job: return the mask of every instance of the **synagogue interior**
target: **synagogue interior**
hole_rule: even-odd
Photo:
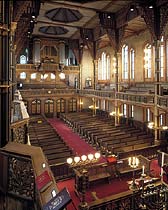
[[[40,0],[31,0],[27,1],[13,0],[1,0],[0,5],[0,210],[144,210],[168,210],[168,48],[168,0]]]

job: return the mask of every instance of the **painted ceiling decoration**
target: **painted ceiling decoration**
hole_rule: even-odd
[[[42,26],[44,27],[40,27],[39,30],[41,33],[53,35],[58,35],[65,34],[69,31],[68,30],[62,27],[54,26]]]
[[[51,20],[54,21],[63,22],[65,23],[77,21],[81,19],[83,17],[81,13],[77,10],[65,8],[55,8],[57,9],[53,9],[46,12],[45,16]]]

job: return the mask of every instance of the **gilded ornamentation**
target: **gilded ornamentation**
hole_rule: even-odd
[[[21,127],[18,127],[13,130],[13,141],[15,142],[24,144],[25,142],[25,135],[26,137],[25,128],[23,124]]]
[[[34,187],[35,189],[34,177],[31,160],[21,158],[17,157],[9,157],[8,180],[8,192],[9,192],[23,198],[28,199],[34,199]]]

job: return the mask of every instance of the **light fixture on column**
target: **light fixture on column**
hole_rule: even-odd
[[[81,113],[83,107],[83,103],[82,99],[80,99],[79,104],[79,109]]]
[[[154,129],[155,125],[154,127],[154,122],[149,122],[147,126],[149,129]]]
[[[94,105],[90,105],[89,108],[90,109],[92,110],[92,115],[93,117],[96,116],[96,110],[99,109],[98,105],[97,107],[95,103]]]

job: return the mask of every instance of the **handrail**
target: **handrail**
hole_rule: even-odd
[[[83,96],[99,98],[106,98],[106,99],[111,101],[118,100],[118,102],[130,103],[135,104],[140,104],[144,106],[153,106],[154,102],[155,95],[147,93],[148,94],[143,93],[143,94],[120,92],[115,92],[114,90],[110,91],[108,90],[104,91],[89,89],[90,90],[83,89],[85,90],[67,89],[59,89],[53,88],[55,89],[32,89],[20,90],[21,93],[23,97],[30,96],[38,96],[44,95],[50,97],[54,96],[54,98],[56,94],[60,95],[65,94],[71,94]],[[159,96],[158,94],[157,99],[158,97],[158,102],[157,104],[158,108],[168,108],[168,96]]]

